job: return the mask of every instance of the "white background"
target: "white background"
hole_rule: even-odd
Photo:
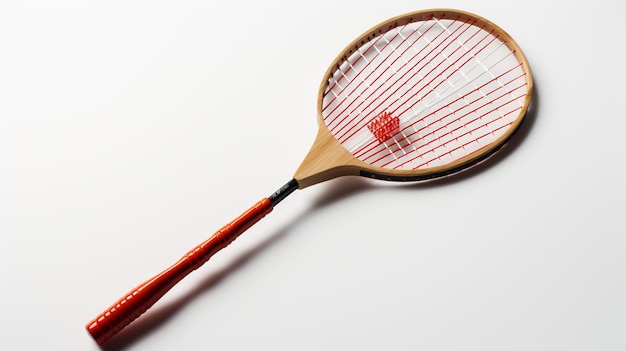
[[[338,179],[293,193],[266,218],[190,276],[106,346],[107,350],[582,350],[626,350],[626,228],[624,71],[625,2],[602,0],[591,3],[555,1],[276,1],[0,1],[0,348],[10,350],[98,350],[83,325],[140,282],[162,270],[235,216],[288,181],[307,151],[315,135],[317,88],[328,65],[350,41],[380,21],[406,12],[435,7],[459,8],[478,14],[500,25],[516,39],[531,63],[536,85],[533,109],[523,127],[506,149],[481,167],[442,181],[416,185],[391,184],[358,178]]]

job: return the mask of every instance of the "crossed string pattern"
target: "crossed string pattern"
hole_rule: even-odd
[[[375,166],[393,169],[414,169],[430,167],[448,163],[478,151],[501,136],[517,117],[524,104],[527,82],[522,65],[497,32],[476,24],[475,20],[459,18],[431,18],[425,21],[412,22],[393,28],[358,48],[335,70],[328,81],[323,100],[322,115],[328,129],[342,145],[356,157]],[[379,138],[371,127],[381,115],[393,116],[401,121],[393,137]]]

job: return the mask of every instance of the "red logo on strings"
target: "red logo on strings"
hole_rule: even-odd
[[[399,118],[391,115],[391,113],[387,112],[382,112],[368,123],[367,127],[380,143],[382,143],[390,139],[394,135],[399,132]]]

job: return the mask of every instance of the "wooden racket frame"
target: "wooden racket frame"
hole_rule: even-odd
[[[386,180],[403,181],[414,181],[434,178],[454,173],[471,166],[487,158],[505,144],[517,129],[525,117],[531,100],[533,85],[531,70],[528,62],[522,50],[510,35],[497,25],[482,17],[468,12],[452,9],[431,9],[407,13],[387,20],[373,27],[351,43],[337,56],[324,75],[324,79],[319,88],[317,104],[318,131],[313,145],[294,175],[301,189],[337,177],[350,175],[363,176]],[[328,80],[344,61],[348,60],[351,54],[367,43],[388,31],[411,22],[428,20],[434,17],[439,18],[451,18],[459,16],[477,21],[474,25],[484,26],[487,31],[493,30],[505,43],[522,65],[522,69],[525,73],[527,82],[525,100],[519,114],[510,127],[498,138],[486,147],[445,165],[413,170],[397,170],[373,166],[358,159],[342,146],[331,133],[324,122],[321,108]]]

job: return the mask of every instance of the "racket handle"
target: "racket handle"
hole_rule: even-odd
[[[189,252],[173,265],[154,277],[146,281],[128,293],[86,325],[87,330],[98,344],[103,344],[142,314],[155,303],[168,291],[183,278],[206,262],[214,254],[228,245],[247,229],[271,212],[273,208],[273,204],[268,198],[264,198],[234,220],[223,227],[212,236]]]

